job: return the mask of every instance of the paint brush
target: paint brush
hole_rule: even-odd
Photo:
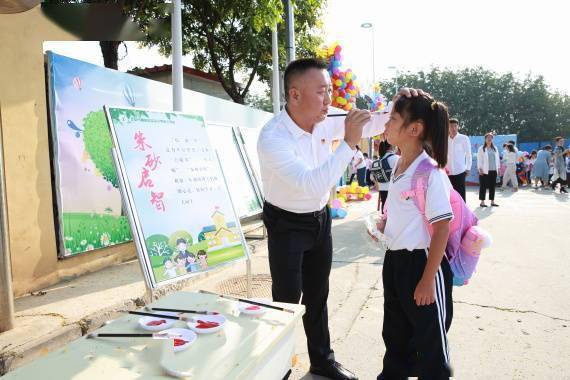
[[[158,311],[173,312],[184,313],[195,314],[212,315],[216,315],[220,314],[217,312],[213,312],[204,310],[200,310],[178,309],[168,308],[152,307],[148,307],[148,306],[144,308],[148,311]]]
[[[164,314],[158,314],[146,312],[132,311],[128,311],[129,314],[145,316],[149,316],[151,317],[168,319],[179,320],[187,322],[193,322],[192,318],[181,316],[176,316]]]
[[[181,336],[181,334],[162,332],[156,333],[91,333],[86,336],[87,339],[98,338],[118,338],[122,337],[137,338],[141,338],[164,339],[172,339],[177,338]]]
[[[328,114],[327,117],[343,117],[347,116],[347,113],[340,113],[336,114]],[[383,111],[374,111],[376,112],[371,112],[372,115],[377,114],[381,114],[385,112]]]
[[[237,301],[262,307],[273,309],[290,313],[295,313],[293,310],[287,309],[277,306],[270,305],[263,303],[258,302],[240,298],[230,296],[207,291],[205,290],[199,290],[200,293],[215,295],[221,298]]]

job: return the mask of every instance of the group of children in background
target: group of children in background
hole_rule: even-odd
[[[538,150],[533,150],[531,153],[518,151],[513,141],[503,144],[502,164],[500,168],[500,175],[501,189],[505,189],[509,183],[516,192],[519,186],[525,187],[529,185],[537,189],[550,187],[552,190],[556,190],[557,185],[560,185],[560,193],[567,193],[566,187],[570,178],[570,149],[565,149],[564,146],[565,139],[559,136],[555,140],[556,145],[553,150],[552,145],[547,145],[543,148]]]

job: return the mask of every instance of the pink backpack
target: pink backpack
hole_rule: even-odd
[[[467,206],[459,193],[451,188],[450,201],[454,217],[450,223],[449,237],[445,252],[453,274],[453,285],[459,286],[466,285],[475,271],[482,248],[490,247],[491,237],[485,230],[478,226],[478,219]],[[424,159],[418,166],[412,177],[412,187],[410,191],[403,192],[401,196],[408,199],[413,198],[415,204],[423,216],[430,235],[433,236],[433,229],[425,215],[425,206],[429,177],[433,170],[439,170],[436,162],[431,159]]]

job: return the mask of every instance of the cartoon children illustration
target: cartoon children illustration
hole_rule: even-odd
[[[186,266],[186,261],[189,254],[178,252],[177,256],[176,257],[176,270],[178,274],[179,275],[183,275],[187,273]]]
[[[189,253],[189,254],[186,258],[186,270],[188,273],[193,272],[199,271],[200,269],[199,265],[196,261],[196,257],[193,253]]]
[[[164,270],[164,276],[167,278],[171,279],[177,277],[177,271],[175,266],[170,258],[166,258],[163,260]]]
[[[189,255],[190,253],[191,252],[187,251],[187,243],[186,239],[182,238],[178,238],[176,242],[177,253],[180,255],[180,254]]]
[[[207,258],[207,254],[206,251],[202,250],[199,250],[197,254],[201,269],[204,270],[208,268]]]

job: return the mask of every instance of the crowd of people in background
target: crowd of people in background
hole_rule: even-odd
[[[480,207],[487,207],[487,192],[491,207],[500,207],[495,201],[496,191],[505,191],[511,188],[515,193],[521,187],[558,191],[565,194],[570,183],[570,148],[564,148],[565,139],[561,137],[554,138],[555,146],[547,145],[531,152],[520,152],[516,145],[515,141],[509,141],[502,145],[502,151],[494,144],[494,134],[490,132],[485,135],[484,143],[478,150],[476,154],[476,165],[479,177],[479,195]],[[377,153],[371,158],[358,147],[355,155],[349,166],[349,184],[356,178],[360,186],[368,186],[379,191],[378,204],[378,211],[383,209],[388,193],[388,181],[384,182],[379,180],[373,174],[373,167],[383,168],[389,172],[393,169],[399,156],[399,150],[384,140],[380,142]],[[448,148],[448,162],[446,168],[450,181],[454,189],[465,199],[465,182],[472,165],[472,157],[471,146],[468,136],[459,133],[459,120],[450,118],[450,125]]]

